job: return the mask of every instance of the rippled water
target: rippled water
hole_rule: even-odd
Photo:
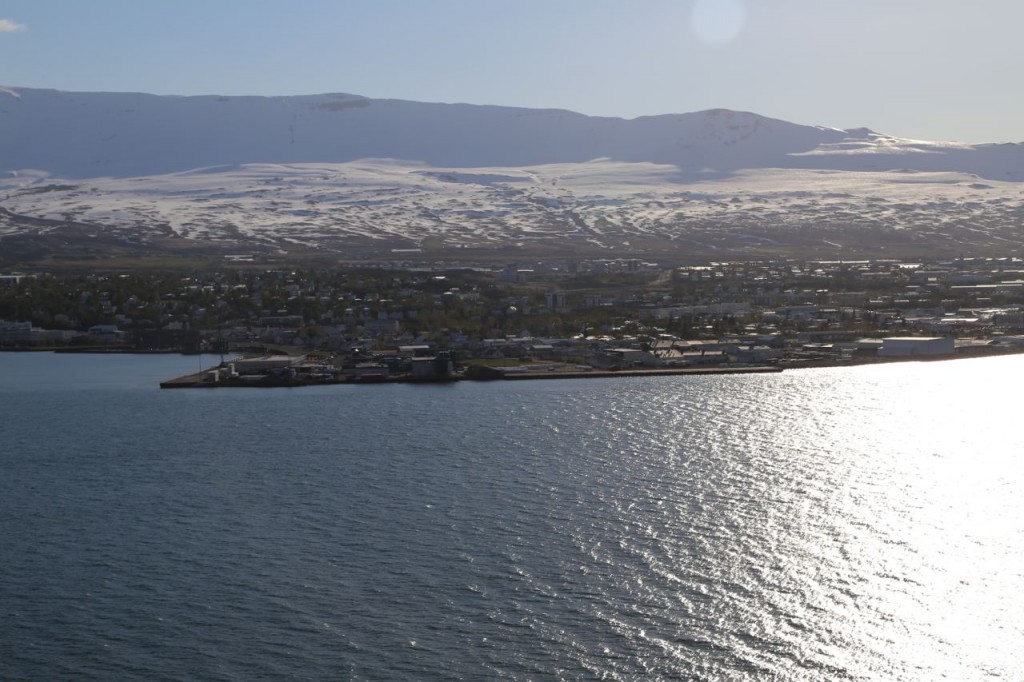
[[[156,381],[194,370],[195,358],[0,354],[0,679],[603,679],[840,680],[1024,679],[1024,521],[1022,444],[1016,388],[1024,357],[795,371],[775,375],[673,377],[260,390],[158,391]]]

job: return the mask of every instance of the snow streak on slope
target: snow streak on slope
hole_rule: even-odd
[[[310,248],[341,251],[348,245],[381,242],[381,248],[429,243],[450,248],[576,244],[611,253],[657,249],[670,245],[703,250],[795,244],[857,247],[867,236],[955,249],[980,244],[996,248],[1019,238],[1024,190],[1018,183],[983,181],[974,176],[954,173],[883,173],[774,169],[751,171],[680,184],[677,169],[672,165],[608,161],[509,168],[443,169],[386,160],[369,160],[342,164],[247,165],[140,178],[60,181],[38,176],[11,178],[2,183],[2,205],[13,214],[101,226],[129,239],[144,240],[158,228],[181,237],[228,244],[300,244]],[[0,224],[0,232],[15,233],[20,227]]]

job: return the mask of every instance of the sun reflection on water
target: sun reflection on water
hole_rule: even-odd
[[[680,621],[690,674],[728,650],[731,670],[747,670],[736,679],[901,679],[974,678],[981,671],[1024,678],[1007,637],[1024,646],[1024,629],[1015,617],[1024,605],[1023,504],[1017,493],[1024,481],[1016,454],[1024,450],[1024,436],[1018,433],[1006,359],[997,362],[967,361],[794,371],[780,375],[665,382],[610,397],[599,391],[588,408],[606,428],[583,437],[606,452],[601,464],[608,472],[582,474],[625,525],[616,555],[597,551],[609,576],[621,571],[637,578],[627,587],[634,601],[689,616]],[[648,622],[640,635],[627,621],[621,629],[674,657],[668,638]],[[591,548],[587,530],[576,541]],[[642,393],[646,407],[638,415],[636,406]]]
[[[794,394],[778,396],[779,402],[760,418],[774,420],[778,437],[771,455],[789,458],[787,469],[796,475],[781,488],[797,500],[766,506],[768,511],[789,510],[795,518],[769,518],[773,534],[782,535],[791,546],[779,550],[811,584],[791,605],[828,633],[820,654],[852,671],[868,665],[877,674],[914,670],[954,671],[968,676],[994,663],[995,669],[1023,672],[994,633],[1020,638],[1021,578],[1024,506],[1015,492],[1024,481],[1018,459],[1024,440],[1017,431],[1010,377],[990,377],[991,383],[978,383],[985,362],[960,362],[941,365],[913,364],[851,370],[818,371],[814,376],[793,376],[811,395],[832,397],[807,403]],[[830,623],[813,616],[818,608],[828,610]],[[806,575],[809,558],[817,573]],[[764,424],[750,427],[762,432]]]

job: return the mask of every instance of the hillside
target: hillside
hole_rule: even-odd
[[[748,113],[719,110],[631,119],[599,118],[563,111],[370,99],[340,94],[297,97],[181,97],[0,88],[0,265],[43,262],[56,257],[142,256],[250,251],[380,257],[411,248],[438,257],[661,254],[677,258],[716,258],[800,254],[1016,252],[1024,218],[1024,145],[967,145],[899,139],[865,129],[847,130],[799,125]]]

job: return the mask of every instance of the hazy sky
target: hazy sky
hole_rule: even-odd
[[[130,91],[169,94],[283,95],[347,92],[371,97],[567,109],[593,115],[629,117],[722,108],[746,110],[799,123],[846,128],[863,126],[905,137],[973,142],[1024,141],[1024,2],[1017,0],[538,0],[167,0],[0,0],[0,85],[83,91]]]

